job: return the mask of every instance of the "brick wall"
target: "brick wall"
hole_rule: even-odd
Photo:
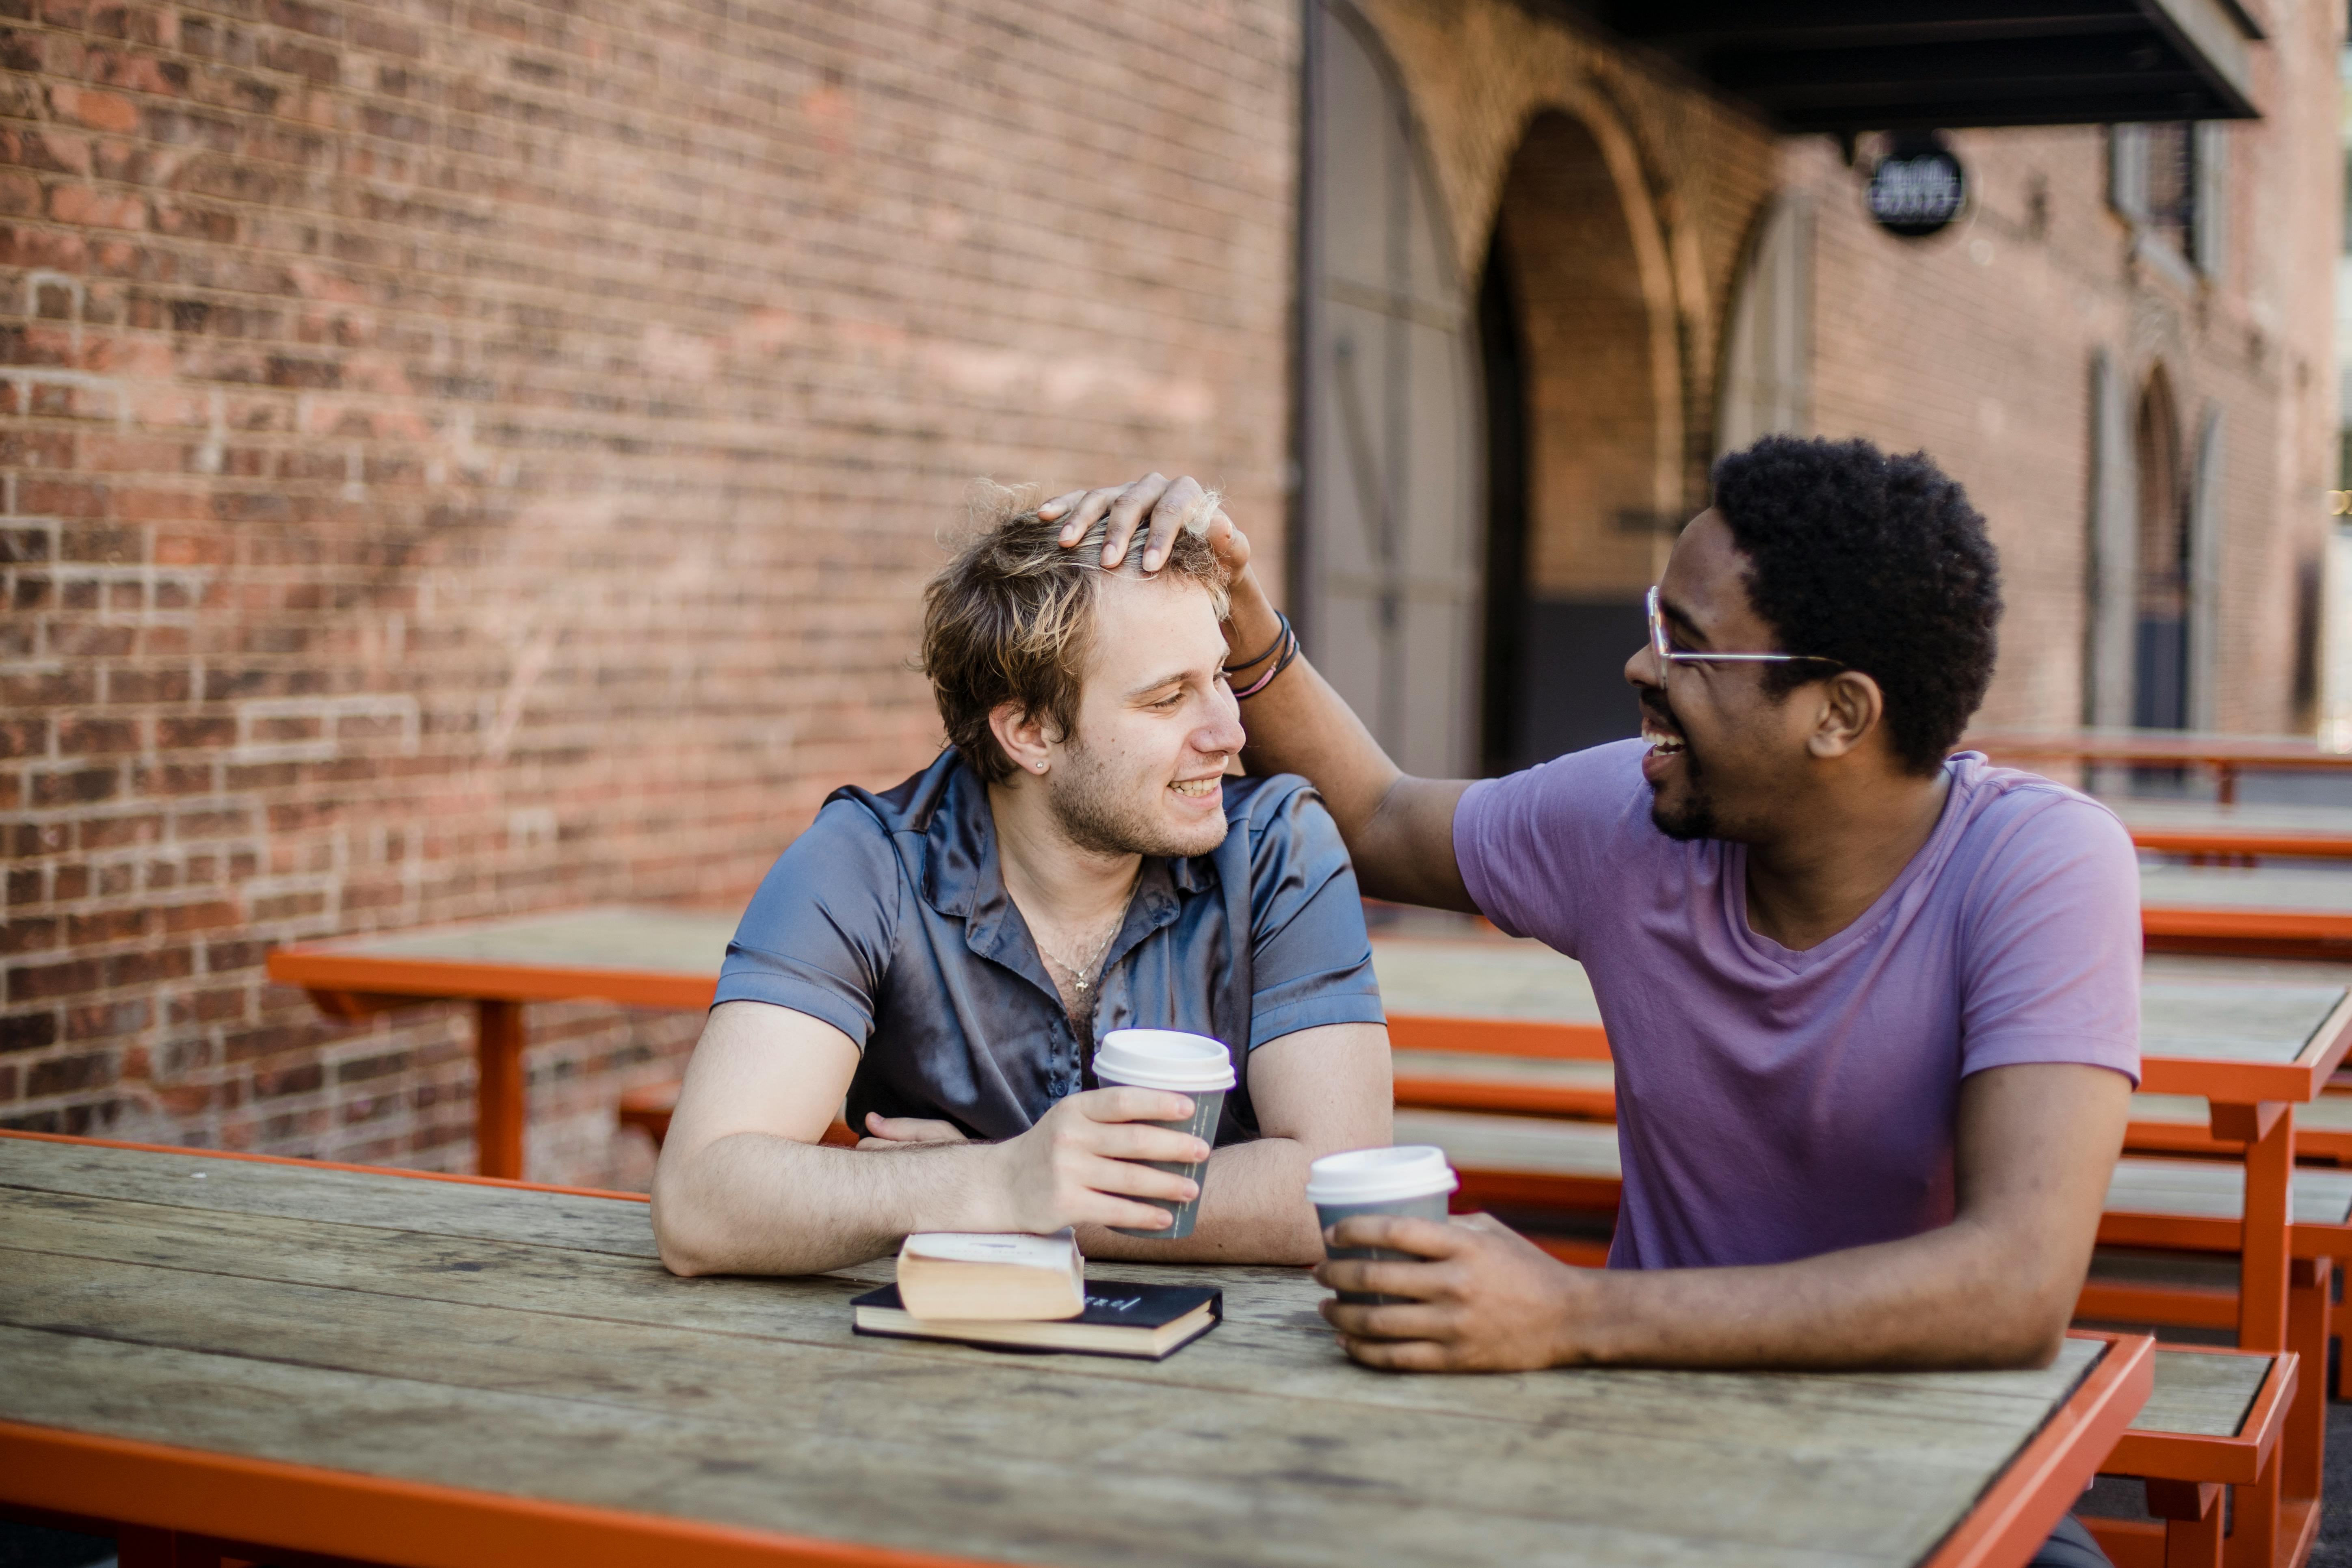
[[[430,1009],[332,1026],[261,975],[265,950],[284,940],[613,900],[735,904],[834,785],[893,781],[929,756],[938,731],[908,655],[917,593],[971,475],[1076,481],[1151,465],[1213,476],[1270,535],[1280,514],[1293,217],[1296,16],[1283,0],[1201,4],[538,4],[255,0],[212,5],[0,1],[0,794],[7,856],[0,1124],[463,1169],[471,1161],[467,1020]],[[673,1071],[697,1021],[582,1005],[533,1010],[531,1173],[558,1180],[641,1180],[645,1152],[609,1131],[617,1088]]]
[[[635,5],[262,0],[219,5],[0,0],[0,796],[8,864],[0,998],[0,1122],[461,1169],[470,1158],[466,1019],[429,1009],[331,1026],[260,974],[267,947],[289,939],[615,900],[734,905],[834,784],[895,780],[930,753],[937,728],[908,656],[919,588],[971,475],[1072,480],[1156,466],[1218,479],[1276,562],[1286,439],[1297,33],[1291,0]],[[2296,584],[2315,541],[2331,422],[2324,350],[2336,217],[2334,8],[2277,0],[2257,62],[2271,121],[2232,132],[2232,254],[2212,286],[2149,268],[2105,206],[2096,131],[1980,132],[1959,139],[1981,195],[1968,227],[1909,246],[1866,225],[1856,175],[1820,137],[1776,143],[1755,118],[1598,37],[1505,0],[1362,0],[1404,82],[1465,277],[1475,278],[1528,124],[1555,110],[1581,129],[1562,179],[1611,170],[1652,348],[1588,365],[1648,399],[1611,492],[1702,495],[1724,321],[1745,244],[1775,190],[1801,190],[1813,205],[1816,426],[1931,449],[1973,489],[2006,552],[2011,612],[1989,720],[2054,725],[2079,712],[2091,351],[2104,345],[2137,381],[2162,363],[2191,425],[2207,401],[2230,410],[2221,721],[2251,730],[2293,723]],[[697,1021],[580,1005],[533,1009],[531,1172],[570,1181],[641,1181],[646,1152],[609,1126],[619,1088],[674,1073]],[[1553,422],[1536,463],[1571,479],[1592,432]]]

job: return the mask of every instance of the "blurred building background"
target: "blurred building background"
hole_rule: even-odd
[[[0,809],[7,822],[0,1124],[453,1169],[471,1160],[467,1018],[446,1009],[330,1024],[259,967],[276,942],[613,900],[733,906],[837,784],[895,782],[933,753],[938,725],[908,662],[921,589],[973,475],[1066,484],[1187,470],[1223,486],[1324,667],[1411,768],[1493,771],[1628,732],[1638,603],[1719,451],[1779,428],[1927,447],[1971,489],[2003,548],[2011,608],[1988,724],[2310,729],[2319,721],[2337,425],[2333,295],[2341,231],[2340,5],[2315,0],[2053,0],[2029,28],[1978,0],[1893,8],[1500,0],[585,5],[16,0],[0,24]],[[699,1019],[571,1004],[533,1010],[531,1173],[548,1180],[642,1183],[650,1152],[610,1120],[622,1088],[674,1075]],[[1881,157],[1941,148],[1966,172],[1967,205],[1938,234],[1906,238],[1873,221],[1864,191]]]

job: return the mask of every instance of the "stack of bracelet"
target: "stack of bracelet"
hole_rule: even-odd
[[[1236,700],[1247,699],[1263,690],[1299,656],[1299,643],[1285,614],[1276,611],[1280,630],[1274,644],[1259,654],[1245,659],[1227,663],[1223,668],[1229,680],[1235,671],[1245,669],[1272,658],[1276,660],[1267,671],[1247,686],[1234,690]]]

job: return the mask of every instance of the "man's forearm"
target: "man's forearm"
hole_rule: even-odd
[[[992,1145],[930,1143],[885,1150],[846,1150],[751,1131],[720,1138],[675,1163],[666,1160],[657,1172],[653,1195],[656,1236],[664,1263],[677,1274],[804,1274],[844,1267],[889,1253],[912,1231],[997,1228],[982,1195],[991,1189],[982,1171]]]
[[[1559,1361],[1570,1363],[1733,1367],[2011,1367],[2046,1363],[2063,1333],[2083,1274],[2017,1257],[1979,1228],[1962,1222],[1919,1237],[1774,1266],[1693,1269],[1580,1271],[1561,1295]]]
[[[1324,1255],[1315,1213],[1304,1197],[1310,1152],[1294,1139],[1269,1137],[1216,1149],[1204,1173],[1202,1204],[1192,1236],[1174,1241],[1125,1236],[1102,1226],[1079,1227],[1080,1248],[1087,1257],[1147,1261],[1255,1264],[1314,1263]]]
[[[1316,785],[1354,860],[1360,889],[1369,896],[1444,908],[1474,909],[1450,852],[1453,809],[1463,785],[1404,776],[1349,706],[1304,656],[1244,704],[1244,761],[1254,773],[1294,773]],[[1251,574],[1236,582],[1228,638],[1243,655],[1268,645],[1278,631],[1273,610]],[[1272,667],[1261,664],[1238,673],[1236,679],[1246,685]]]
[[[1244,705],[1244,721],[1249,738],[1244,753],[1254,773],[1298,773],[1314,783],[1351,848],[1400,773],[1354,712],[1303,657]],[[1271,645],[1280,630],[1273,608],[1251,575],[1234,584],[1228,638],[1242,657]],[[1237,685],[1258,679],[1273,668],[1271,660],[1235,674]]]

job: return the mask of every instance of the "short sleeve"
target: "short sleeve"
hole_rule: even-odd
[[[824,806],[812,826],[777,859],[751,900],[724,960],[713,1004],[745,999],[791,1008],[837,1027],[862,1049],[873,1026],[875,1005],[891,954],[903,879],[887,833],[871,813],[855,801],[839,800]]]
[[[2142,926],[2137,856],[2126,829],[2104,806],[2070,794],[2041,803],[1997,843],[1970,889],[1963,925],[1961,1076],[2011,1064],[2074,1063],[2108,1068],[2138,1083]]]
[[[1301,780],[1293,788],[1262,790],[1248,819],[1252,862],[1251,901],[1253,952],[1252,1048],[1306,1029],[1340,1023],[1384,1024],[1359,889],[1337,826],[1318,795]]]
[[[1574,752],[1509,775],[1474,783],[1458,801],[1454,820],[1454,850],[1465,887],[1481,913],[1510,936],[1537,938],[1570,957],[1581,957],[1580,912],[1598,879],[1622,877],[1622,856],[1609,853],[1608,840],[1622,834],[1630,801],[1646,816],[1648,792],[1639,774],[1643,742],[1617,742]],[[1655,837],[1644,821],[1642,834]]]

